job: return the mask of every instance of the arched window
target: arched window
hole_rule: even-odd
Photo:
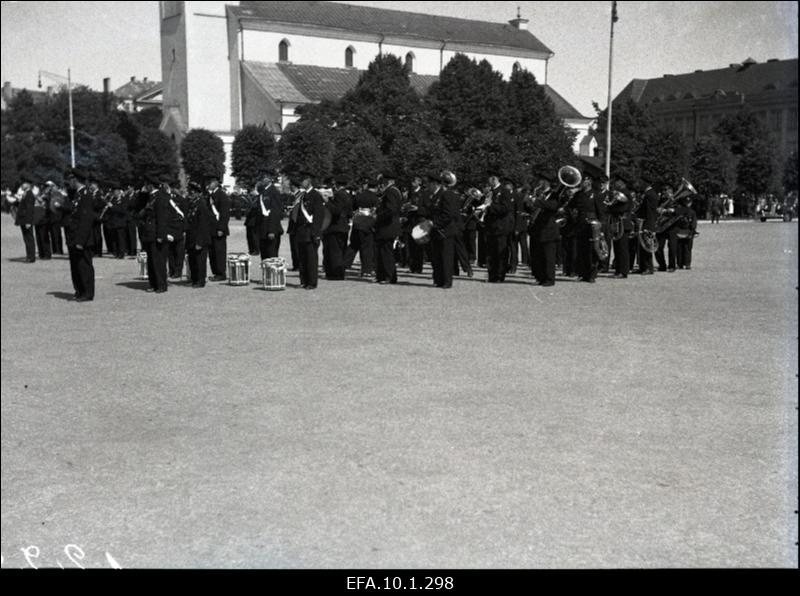
[[[408,52],[405,58],[405,65],[409,73],[410,72],[414,72],[414,61],[415,57],[413,53],[414,52]]]
[[[279,62],[289,62],[289,44],[288,40],[284,39],[279,44]]]
[[[518,71],[522,69],[522,67],[519,61],[517,61],[513,64],[512,71]]]
[[[353,68],[355,49],[351,46],[346,49],[345,54],[345,66],[348,68]]]

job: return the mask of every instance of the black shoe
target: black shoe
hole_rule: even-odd
[[[689,265],[685,266],[685,270],[691,270],[691,266],[687,266]]]
[[[472,278],[474,275],[474,273],[472,269],[471,269],[467,271],[467,276],[468,278]]]
[[[626,274],[622,274],[616,273],[618,274],[614,274],[613,277],[615,279],[625,279],[629,276]]]
[[[167,289],[165,288],[161,288],[156,290],[155,289],[155,293],[163,293],[167,292]]]
[[[666,272],[667,270],[667,268],[665,267],[659,267],[658,270],[660,272]]]
[[[86,296],[82,296],[80,297],[75,299],[76,302],[88,302],[93,300],[94,299]]]
[[[667,272],[673,273],[677,270],[674,268],[671,268],[667,269]]]
[[[640,272],[641,275],[653,275],[653,271],[651,270],[645,270]]]
[[[551,287],[555,285],[555,282],[545,282],[540,284],[543,287]]]
[[[151,287],[146,289],[146,292],[151,293],[155,292],[156,290],[157,289]]]

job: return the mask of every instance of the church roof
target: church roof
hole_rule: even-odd
[[[135,100],[145,95],[150,95],[162,89],[161,81],[150,81],[146,78],[140,81],[132,77],[129,81],[114,91],[114,95],[119,99],[130,99]]]
[[[484,45],[553,54],[551,50],[527,30],[521,30],[507,23],[497,23],[376,8],[320,1],[253,1],[243,0],[238,7],[228,7],[232,14],[241,19],[254,19],[262,21],[350,31],[361,33],[468,44]]]
[[[325,99],[338,100],[355,87],[364,71],[351,68],[335,68],[306,65],[296,65],[289,63],[268,63],[249,61],[243,61],[244,68],[266,93],[275,100],[287,103],[316,103]],[[545,86],[546,95],[553,101],[557,117],[567,119],[587,119],[550,86]],[[438,80],[438,76],[410,73],[410,84],[420,95],[424,95],[432,84]]]
[[[709,97],[719,93],[728,95],[737,93],[749,96],[775,90],[790,88],[797,89],[797,79],[798,59],[773,60],[757,64],[751,57],[740,64],[732,64],[726,68],[673,75],[665,75],[659,78],[649,79],[634,79],[615,97],[615,102],[630,99],[637,103],[648,104],[654,101],[671,101],[689,98]]]

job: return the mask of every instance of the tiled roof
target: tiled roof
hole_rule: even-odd
[[[447,41],[518,49],[552,54],[551,50],[528,31],[518,29],[507,23],[497,23],[415,13],[369,7],[317,1],[253,1],[243,0],[238,7],[230,7],[232,14],[240,18],[291,24],[296,24],[379,35],[410,37],[438,41]]]
[[[583,115],[573,106],[550,86],[546,84],[545,88],[545,92],[547,96],[554,104],[556,114],[559,118],[566,119],[593,119]]]
[[[615,102],[630,98],[638,103],[649,104],[655,100],[664,101],[683,99],[689,97],[697,98],[711,96],[720,89],[724,94],[742,93],[747,96],[763,93],[778,89],[797,88],[797,79],[798,59],[793,59],[756,63],[750,59],[742,64],[732,65],[726,68],[667,76],[653,79],[633,79],[616,97]]]
[[[244,68],[264,90],[274,99],[288,103],[314,103],[325,99],[338,100],[355,87],[364,71],[350,68],[334,68],[305,65],[296,65],[288,63],[268,63],[244,61]],[[566,119],[587,119],[550,86],[545,86],[546,95],[553,101],[557,116]],[[420,95],[424,95],[432,84],[438,80],[438,76],[411,73],[410,78],[411,85]]]
[[[156,81],[134,80],[128,81],[128,82],[114,91],[114,95],[119,99],[130,99],[135,100],[143,95],[149,94],[157,89],[155,88],[161,88],[161,81]]]

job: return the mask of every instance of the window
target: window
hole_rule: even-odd
[[[345,65],[348,69],[353,67],[353,60],[355,52],[354,48],[351,46],[345,50]]]
[[[289,44],[288,40],[284,39],[279,44],[279,62],[289,62]]]
[[[413,53],[414,52],[408,52],[405,58],[405,65],[409,73],[410,72],[414,72],[414,61],[415,57]]]

